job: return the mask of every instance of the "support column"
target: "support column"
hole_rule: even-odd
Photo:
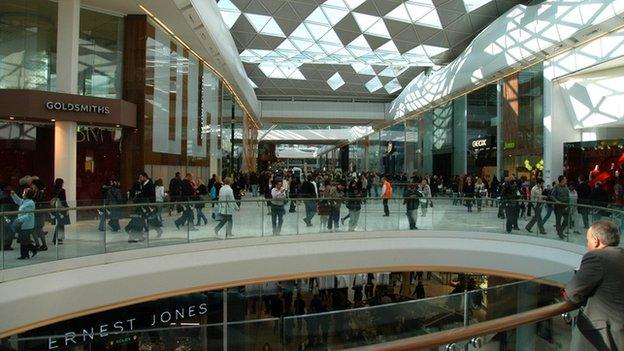
[[[463,175],[467,173],[467,100],[467,96],[465,95],[458,98],[453,101],[453,175]]]
[[[502,125],[502,100],[502,81],[499,80],[497,84],[497,122],[496,151],[497,166],[496,169],[496,175],[500,182],[503,178],[503,171],[504,154],[503,156],[504,145],[502,133],[503,132]]]
[[[58,9],[57,47],[56,82],[57,91],[62,93],[77,94],[78,90],[78,68],[80,0],[58,0]],[[68,121],[56,121],[55,126],[54,173],[56,178],[63,178],[66,191],[67,200],[71,206],[75,204],[76,198],[77,164],[77,123]]]
[[[424,132],[422,153],[423,157],[423,176],[427,174],[432,174],[433,162],[433,113],[430,111],[425,114],[424,119]]]

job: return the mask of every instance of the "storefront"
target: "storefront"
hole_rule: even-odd
[[[624,139],[592,141],[568,143],[564,143],[564,168],[566,177],[571,181],[575,181],[581,176],[589,179],[592,186],[599,181],[608,187],[612,187],[615,181],[620,180],[624,177]]]
[[[33,90],[6,89],[0,91],[0,183],[17,186],[20,178],[26,175],[38,175],[49,187],[54,182],[55,157],[71,157],[72,152],[59,147],[62,143],[56,143],[57,139],[68,137],[55,131],[55,125],[64,122],[76,123],[75,147],[76,157],[76,201],[99,198],[100,187],[106,181],[120,178],[122,153],[120,142],[124,133],[133,133],[136,127],[136,105],[120,99],[111,99]]]

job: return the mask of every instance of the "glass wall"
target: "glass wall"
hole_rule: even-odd
[[[57,3],[47,0],[1,0],[0,5],[0,89],[16,89],[55,90],[56,56],[57,26]]]
[[[478,176],[489,176],[491,179],[496,173],[497,157],[496,152],[496,145],[498,118],[498,89],[496,84],[492,84],[475,91],[467,94],[467,148],[468,152],[467,163],[467,173]]]
[[[504,79],[503,84],[503,111],[502,128],[504,141],[503,170],[505,175],[516,174],[518,178],[523,177],[532,178],[541,173],[540,169],[543,164],[543,70],[542,64],[538,64]]]
[[[79,63],[78,74],[78,94],[85,95],[110,98],[121,98],[122,94],[123,41],[123,18],[88,10],[82,9],[80,15]]]
[[[0,89],[26,89],[52,91],[56,91],[56,56],[58,7],[56,2],[48,0],[2,0],[0,4]],[[92,96],[111,98],[121,98],[122,79],[123,25],[123,18],[84,9],[80,10],[78,86],[78,94]]]

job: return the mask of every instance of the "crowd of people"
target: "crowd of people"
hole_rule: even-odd
[[[389,200],[399,198],[403,205],[410,229],[417,229],[418,217],[426,217],[429,208],[434,207],[433,197],[448,196],[452,205],[463,205],[467,212],[480,211],[486,206],[498,206],[498,217],[505,220],[505,232],[520,230],[518,219],[527,221],[524,229],[530,233],[536,226],[540,233],[547,234],[545,225],[554,212],[556,234],[565,239],[567,228],[588,227],[590,222],[607,215],[606,207],[624,207],[624,191],[620,180],[607,185],[597,181],[590,183],[585,177],[579,177],[576,182],[569,182],[563,175],[551,184],[544,184],[543,179],[510,176],[500,181],[495,177],[456,176],[448,181],[440,176],[401,175],[397,176],[382,175],[375,172],[351,173],[316,171],[303,174],[299,171],[281,170],[235,174],[230,177],[220,177],[215,174],[206,182],[189,172],[183,176],[179,172],[169,181],[167,190],[162,179],[152,180],[145,172],[141,172],[131,189],[125,194],[121,191],[119,181],[111,180],[102,187],[101,207],[98,211],[100,231],[126,232],[130,243],[144,241],[150,229],[156,231],[158,238],[163,234],[163,210],[178,216],[173,222],[177,229],[195,231],[210,224],[209,217],[218,223],[212,228],[217,237],[225,226],[225,237],[233,235],[233,217],[240,208],[243,197],[248,193],[254,198],[265,198],[273,235],[281,235],[285,212],[295,212],[298,205],[302,205],[304,210],[303,222],[310,228],[317,221],[322,231],[357,230],[363,205],[372,198],[383,205],[383,216],[390,216]],[[54,226],[53,244],[61,246],[65,235],[65,226],[71,223],[62,179],[57,179],[51,191],[47,190],[44,182],[34,175],[21,178],[18,189],[5,184],[0,193],[1,211],[21,211],[20,215],[3,217],[3,248],[10,251],[15,237],[21,245],[20,260],[32,257],[39,251],[47,250],[45,223],[50,221]],[[135,204],[130,214],[121,206],[129,201]],[[32,209],[51,209],[55,211],[31,213]],[[122,229],[120,218],[131,218]]]

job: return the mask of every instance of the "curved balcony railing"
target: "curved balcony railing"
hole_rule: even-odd
[[[61,324],[12,336],[8,343],[20,350],[62,349],[82,345],[87,349],[102,349],[106,346],[133,344],[139,349],[168,349],[167,345],[182,350],[213,350],[222,349],[235,350],[262,349],[267,344],[270,350],[340,350],[344,349],[381,350],[419,350],[444,345],[450,350],[459,350],[458,346],[473,345],[515,343],[529,349],[568,349],[571,327],[557,315],[572,311],[575,307],[559,301],[561,286],[571,278],[572,271],[560,274],[443,296],[417,300],[409,296],[402,297],[407,301],[388,303],[371,299],[365,307],[321,313],[282,316],[274,318],[247,320],[245,314],[238,313],[246,291],[238,289],[214,291],[199,297],[182,297],[186,309],[192,303],[205,303],[208,307],[205,314],[183,317],[171,322],[169,314],[166,320],[150,324],[152,314],[162,317],[161,311],[171,311],[175,308],[171,301],[157,301],[148,306],[123,311],[124,318],[132,318],[133,323],[104,324],[111,316],[93,315],[72,324]],[[543,347],[542,343],[548,343],[548,348]]]
[[[20,253],[11,224],[18,212],[0,212],[1,268],[6,269],[78,257],[167,245],[216,240],[234,240],[242,238],[282,235],[301,235],[340,231],[360,232],[410,230],[410,225],[406,212],[405,198],[392,198],[387,200],[387,213],[384,208],[384,198],[352,198],[344,197],[337,199],[288,199],[282,207],[275,207],[268,199],[247,199],[236,201],[237,211],[232,210],[232,229],[228,236],[227,222],[217,233],[215,229],[223,218],[215,209],[235,203],[203,201],[167,203],[74,206],[67,208],[43,209],[32,211],[44,225],[42,231],[46,232],[47,251],[40,251],[30,259],[18,260]],[[610,219],[620,225],[624,224],[624,212],[619,208],[531,201],[505,201],[489,198],[434,197],[417,199],[419,207],[412,212],[418,230],[441,230],[483,232],[501,234],[525,235],[569,242],[584,246],[586,242],[585,225],[602,218]],[[544,228],[545,234],[540,234],[541,229],[536,222],[530,232],[526,229],[537,208],[545,221]],[[515,212],[519,215],[518,227],[506,228],[506,217],[513,216]],[[556,227],[557,216],[569,225],[559,232]],[[177,220],[185,213],[192,217],[191,221]],[[71,224],[60,226],[52,223],[62,223],[68,217]],[[306,220],[307,215],[314,215],[308,224]],[[284,223],[279,227],[279,217],[280,213]],[[198,218],[199,210],[206,218]],[[54,244],[61,237],[62,243]],[[10,242],[14,250],[8,250]]]

